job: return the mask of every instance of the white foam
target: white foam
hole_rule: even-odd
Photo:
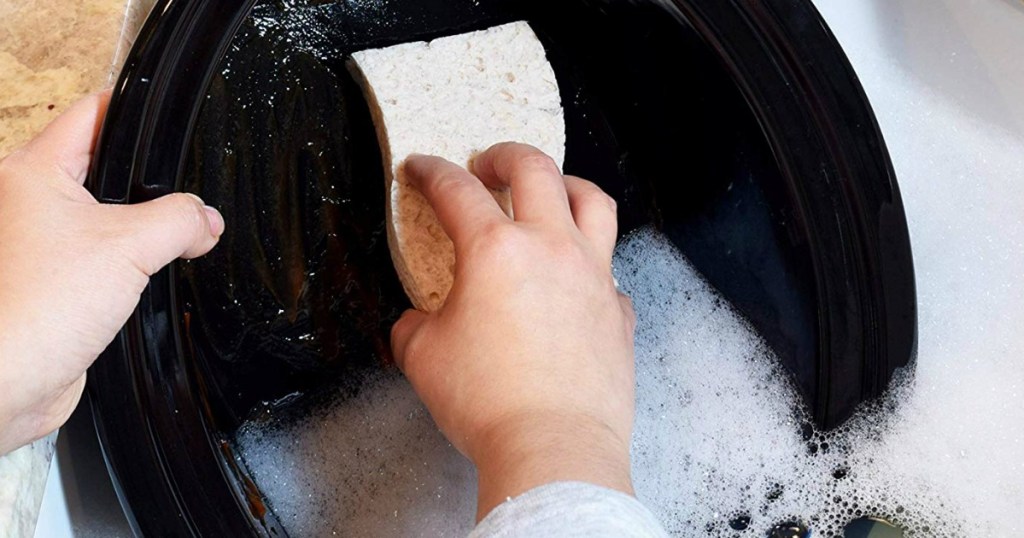
[[[1014,136],[991,130],[894,68],[884,66],[863,77],[892,151],[910,222],[918,281],[919,311],[919,355],[914,379],[900,382],[880,411],[865,411],[835,435],[815,435],[813,442],[830,446],[811,455],[802,436],[793,393],[766,348],[742,321],[723,304],[661,236],[648,230],[631,237],[619,247],[616,263],[619,284],[633,296],[638,314],[638,413],[633,453],[637,493],[677,536],[762,536],[770,525],[794,517],[812,525],[818,536],[830,536],[858,514],[885,516],[909,528],[908,537],[1024,536],[1017,514],[1024,501],[1024,145]],[[271,423],[245,428],[238,439],[242,455],[274,509],[294,536],[355,535],[462,535],[472,523],[474,496],[472,468],[446,444],[404,381],[386,373],[375,388],[298,424]],[[729,530],[727,519],[741,513],[752,517],[747,532]],[[838,468],[847,471],[843,479],[832,477]]]
[[[672,534],[680,536],[762,536],[770,525],[794,518],[810,524],[821,535],[832,536],[857,515],[880,515],[902,524],[916,536],[960,537],[970,528],[985,536],[1014,536],[1019,531],[1012,508],[1024,500],[1019,450],[1021,439],[1020,356],[990,352],[1006,347],[1000,340],[963,352],[930,325],[923,325],[917,380],[900,384],[889,399],[896,408],[863,413],[836,434],[816,434],[810,442],[821,448],[813,455],[801,433],[802,418],[793,392],[770,352],[739,316],[712,291],[665,237],[647,228],[631,236],[618,247],[615,267],[620,286],[632,296],[637,312],[637,418],[634,445],[634,477],[639,497],[658,514]],[[301,422],[246,428],[238,438],[243,458],[277,514],[295,537],[330,534],[462,535],[472,523],[475,491],[473,471],[439,434],[406,382],[393,374],[383,374],[358,396]],[[731,530],[727,521],[739,514],[752,518],[746,533]],[[960,334],[974,334],[969,324]]]
[[[944,386],[942,402],[933,401],[934,389],[918,389],[939,367],[930,360],[915,382],[904,378],[880,409],[865,411],[837,433],[815,433],[809,443],[801,435],[801,417],[793,392],[770,354],[741,319],[727,307],[722,307],[691,267],[664,238],[648,229],[629,239],[619,250],[619,284],[632,295],[640,322],[637,335],[638,414],[634,442],[634,476],[638,496],[656,512],[672,534],[680,536],[761,536],[774,524],[793,519],[810,524],[818,535],[836,536],[849,521],[861,515],[881,516],[903,525],[915,536],[963,537],[968,529],[987,529],[978,536],[1016,536],[1012,506],[1023,499],[1015,474],[1001,466],[1019,466],[1008,454],[992,462],[989,451],[969,446],[1003,421],[1002,404],[989,407],[988,425],[977,424],[977,417],[963,413],[962,406],[977,401],[976,387]],[[751,517],[747,533],[739,533],[728,525],[738,514]],[[954,365],[946,364],[945,379],[964,381]],[[961,437],[968,431],[975,439]]]
[[[475,514],[476,478],[473,466],[446,441],[404,378],[394,371],[383,372],[366,381],[359,393],[295,422],[273,418],[263,423],[248,423],[236,437],[239,454],[274,511],[291,536],[464,536],[472,528]]]
[[[642,334],[651,328],[641,323],[638,341],[638,427],[656,428],[662,414],[678,425],[676,446],[664,441],[645,448],[641,431],[635,445],[657,455],[657,463],[636,459],[637,490],[677,536],[761,536],[768,525],[791,516],[812,524],[819,535],[831,536],[857,514],[882,515],[907,527],[909,537],[1024,536],[1018,513],[1024,499],[1024,303],[1024,140],[975,119],[885,60],[864,55],[860,64],[874,63],[862,73],[892,152],[907,210],[915,256],[919,304],[919,352],[914,379],[900,380],[879,410],[864,410],[841,431],[828,436],[815,434],[815,443],[828,442],[831,450],[809,457],[780,398],[786,390],[758,359],[755,347],[743,348],[723,333],[733,355],[704,354],[705,342],[695,345],[684,336],[676,349],[677,363],[723,361],[729,373],[738,357],[749,356],[747,397],[735,400],[718,396],[743,388],[742,380],[729,380],[723,392],[715,369],[686,366],[673,373],[659,358],[667,336]],[[638,282],[623,281],[646,316],[691,332],[692,322],[647,290],[663,285],[662,261],[640,260],[646,276]],[[732,510],[752,515],[749,533],[731,532],[724,523]],[[665,391],[694,394],[697,404],[684,405]],[[765,503],[765,489],[783,485],[780,499]],[[842,468],[848,473],[841,481],[832,478],[832,471]],[[632,249],[648,258],[649,245]],[[704,421],[691,428],[686,421]],[[757,400],[766,408],[750,407]]]

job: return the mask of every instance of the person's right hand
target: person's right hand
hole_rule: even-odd
[[[438,157],[411,156],[405,164],[405,173],[432,205],[456,249],[455,283],[443,308],[431,314],[408,310],[393,328],[392,343],[397,362],[449,440],[477,466],[479,477],[478,518],[482,519],[499,502],[538,486],[555,481],[584,481],[632,494],[629,453],[634,413],[634,316],[629,299],[617,291],[610,270],[617,235],[615,202],[589,181],[562,175],[553,160],[531,146],[508,143],[493,146],[473,161],[473,173]],[[511,189],[514,220],[505,215],[484,186]]]

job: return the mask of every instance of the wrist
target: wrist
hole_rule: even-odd
[[[19,414],[16,410],[15,400],[18,394],[17,387],[22,384],[20,380],[16,378],[17,372],[13,365],[16,351],[11,344],[9,335],[0,333],[0,394],[6,395],[0,401],[0,457],[1,457],[21,446],[21,440],[24,436],[23,431],[23,426],[16,420]],[[10,326],[0,321],[0,327],[6,328]]]
[[[6,335],[0,335],[0,394],[5,395],[0,400],[0,457],[50,434],[65,422],[77,404],[84,388],[85,377],[81,376],[68,384],[44,385],[37,376],[32,375],[43,369],[43,364],[26,358],[36,356],[17,344],[9,331]],[[0,323],[3,328],[11,325]]]
[[[477,519],[481,520],[495,507],[510,498],[549,483],[569,481],[587,482],[633,495],[630,472],[629,439],[625,439],[602,421],[582,414],[534,413],[503,421],[488,430],[470,454],[478,471],[478,500]]]

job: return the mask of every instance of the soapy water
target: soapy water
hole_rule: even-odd
[[[730,382],[706,371],[738,361],[723,354],[701,368],[694,367],[694,349],[721,344],[710,333],[705,339],[673,336],[669,345],[648,347],[680,330],[667,330],[655,339],[638,334],[638,448],[645,425],[665,432],[666,440],[651,447],[666,474],[644,476],[645,454],[634,453],[638,495],[680,536],[761,536],[769,523],[787,518],[807,523],[818,537],[836,535],[844,523],[860,515],[882,516],[906,528],[908,537],[1023,536],[1024,527],[1016,513],[1024,503],[1024,332],[1024,164],[1024,140],[976,121],[892,65],[885,55],[848,47],[879,117],[899,178],[913,243],[918,286],[919,322],[918,354],[913,376],[899,374],[885,398],[862,410],[840,430],[828,435],[803,431],[785,386],[760,365]],[[651,368],[659,346],[687,359],[671,362],[673,368],[685,368],[686,384],[700,386],[699,403],[690,410],[680,405],[660,416],[652,412],[674,396],[649,388],[668,386],[667,376]],[[640,314],[659,302],[648,286],[630,286]],[[749,516],[751,533],[728,532],[726,520]],[[654,426],[658,420],[673,420],[681,429]],[[735,400],[718,396],[736,390]]]
[[[732,311],[661,234],[644,228],[623,241],[616,250],[616,275],[622,289],[633,296],[638,316],[638,415],[634,447],[636,488],[645,501],[668,509],[666,521],[677,521],[703,530],[712,520],[683,511],[689,495],[678,484],[695,480],[721,489],[720,498],[752,482],[749,473],[725,474],[731,485],[699,479],[706,469],[699,465],[680,465],[698,445],[679,442],[690,437],[709,440],[715,454],[732,444],[723,426],[693,411],[707,408],[711,395],[737,419],[733,427],[749,435],[748,419],[761,427],[756,435],[778,448],[776,461],[806,450],[797,430],[800,419],[791,404],[795,397],[769,352],[744,321]],[[237,435],[240,455],[285,527],[295,536],[346,535],[403,535],[434,536],[465,535],[471,528],[475,511],[476,477],[471,465],[446,442],[407,382],[395,371],[374,373],[355,396],[323,408],[296,422],[274,417],[249,424]],[[737,455],[763,453],[757,446],[737,446]],[[765,407],[761,398],[780,400],[780,405]],[[765,484],[773,485],[782,479],[767,477]],[[749,380],[758,379],[751,398]]]
[[[805,429],[793,395],[767,361],[728,355],[729,350],[703,352],[728,340],[725,324],[695,331],[690,324],[670,326],[672,316],[656,317],[669,302],[655,290],[662,277],[635,281],[619,276],[635,299],[639,318],[655,324],[638,328],[638,414],[634,469],[638,496],[679,536],[761,536],[771,523],[787,519],[807,523],[817,536],[840,535],[843,524],[861,515],[881,516],[905,527],[907,537],[1024,536],[1018,512],[1024,502],[1024,292],[1024,140],[979,122],[893,66],[886,52],[847,47],[879,117],[901,186],[914,250],[919,310],[918,353],[913,375],[899,373],[886,397],[864,408],[840,430],[826,435]],[[729,532],[729,519],[749,516],[748,532]],[[660,431],[663,438],[644,449],[644,428]],[[651,271],[654,259],[637,259],[634,265]],[[733,346],[753,337],[735,330]],[[687,388],[696,404],[685,406],[672,398],[688,398]],[[644,471],[660,465],[663,474]]]
[[[1024,320],[1024,141],[981,125],[894,68],[882,66],[862,78],[883,127],[903,193],[914,250],[919,302],[919,351],[914,374],[900,373],[887,396],[863,409],[841,429],[825,435],[808,427],[797,396],[771,353],[749,327],[658,232],[646,228],[624,239],[616,250],[616,276],[637,309],[637,416],[633,450],[636,493],[675,536],[763,537],[774,524],[790,521],[807,524],[817,536],[838,536],[846,523],[862,515],[881,516],[906,528],[908,537],[1024,536],[1024,526],[1016,516],[1024,498]],[[359,391],[297,420],[272,415],[248,423],[236,437],[238,452],[278,517],[293,536],[368,535],[460,536],[472,528],[475,505],[475,476],[471,465],[445,441],[405,380],[394,371],[373,372]],[[873,61],[868,53],[848,48],[855,64]]]
[[[865,408],[841,429],[825,435],[808,428],[794,391],[767,348],[738,315],[712,291],[662,235],[646,228],[621,241],[616,254],[616,276],[637,309],[637,420],[633,447],[635,491],[675,536],[762,536],[774,524],[791,520],[809,525],[817,536],[837,536],[845,524],[861,515],[881,516],[906,528],[908,537],[1024,536],[1017,512],[1024,503],[1024,335],[1024,181],[1024,142],[986,130],[909,80],[889,79],[900,91],[874,98],[876,109],[894,119],[887,139],[895,158],[914,242],[920,310],[919,351],[914,375],[899,374],[887,397]],[[384,372],[357,394],[298,421],[266,420],[249,424],[236,437],[240,455],[284,525],[295,536],[363,534],[443,536],[464,535],[473,523],[476,481],[471,467],[441,436],[406,382],[395,372]]]
[[[292,537],[319,536],[463,536],[471,529],[475,513],[476,477],[474,467],[449,444],[437,428],[406,380],[394,370],[370,373],[357,395],[330,405],[296,421],[274,417],[262,422],[250,422],[237,434],[238,459],[246,465],[278,518]]]

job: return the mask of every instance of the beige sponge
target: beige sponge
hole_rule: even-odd
[[[453,246],[424,197],[403,178],[402,163],[412,153],[437,155],[466,167],[473,156],[498,142],[513,141],[531,144],[552,156],[561,167],[565,149],[565,129],[557,81],[540,42],[526,22],[516,22],[476,32],[354,53],[349,67],[362,85],[375,121],[384,160],[387,193],[388,241],[397,273],[412,303],[420,310],[434,311],[443,305],[453,283],[455,258]],[[508,193],[494,193],[506,212],[510,212]]]

